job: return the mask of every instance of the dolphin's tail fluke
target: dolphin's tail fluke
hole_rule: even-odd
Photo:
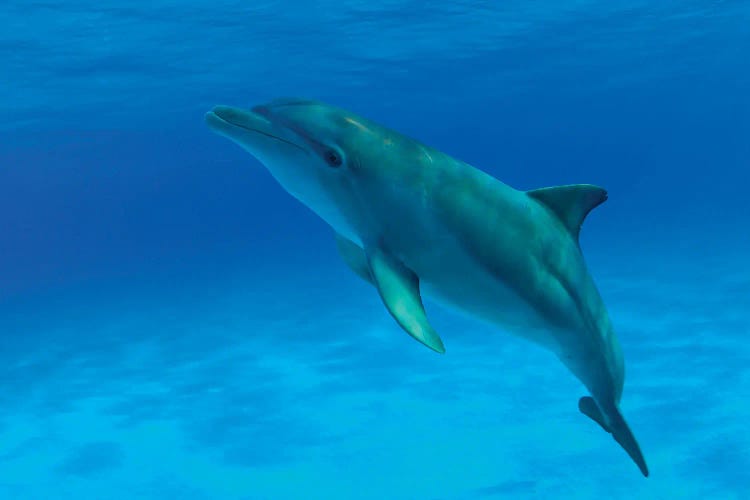
[[[616,405],[612,405],[606,409],[606,418],[602,413],[599,407],[593,398],[589,397],[582,397],[579,401],[579,410],[584,414],[599,424],[603,429],[612,434],[614,438],[628,454],[638,467],[645,477],[649,477],[649,470],[639,445],[619,409]]]

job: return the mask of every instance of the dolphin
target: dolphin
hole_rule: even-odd
[[[393,319],[412,337],[438,353],[445,353],[444,343],[429,322],[422,301],[422,293],[551,350],[591,394],[579,399],[578,409],[613,436],[647,477],[649,473],[643,454],[619,408],[624,382],[624,360],[605,305],[588,271],[578,242],[581,225],[589,212],[608,198],[605,189],[589,184],[565,185],[520,192],[482,171],[404,135],[342,109],[313,100],[284,98],[248,109],[218,105],[204,117],[210,129],[236,143],[262,163],[283,188],[327,222],[334,229],[337,248],[346,264],[360,277],[373,285]]]

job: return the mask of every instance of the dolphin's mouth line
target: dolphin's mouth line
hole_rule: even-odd
[[[306,150],[301,146],[291,141],[256,128],[249,127],[233,122],[227,120],[222,117],[215,112],[212,111],[211,114],[223,122],[232,126],[243,129],[247,131],[259,134],[279,141],[290,145],[300,149],[306,152]]]

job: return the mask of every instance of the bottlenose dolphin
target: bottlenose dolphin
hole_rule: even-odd
[[[585,264],[577,239],[585,215],[608,198],[605,190],[593,185],[579,184],[520,191],[475,168],[401,134],[346,111],[320,102],[300,99],[278,99],[248,110],[219,105],[206,115],[208,127],[235,142],[264,164],[283,188],[317,214],[334,229],[338,251],[351,269],[376,288],[387,310],[408,334],[438,353],[446,352],[443,343],[428,321],[421,298],[421,292],[550,349],[585,386],[591,395],[579,399],[579,410],[613,436],[647,477],[649,471],[639,446],[619,408],[624,382],[624,361],[606,309]]]

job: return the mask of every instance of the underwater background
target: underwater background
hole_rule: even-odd
[[[750,204],[750,3],[743,1],[349,1],[3,0],[0,14],[0,499],[194,498],[198,499],[355,498],[386,499],[561,498],[750,498]],[[460,158],[521,190],[576,182],[605,186],[610,200],[589,215],[582,231],[582,249],[611,315],[625,355],[627,373],[622,408],[646,456],[652,476],[645,480],[618,444],[576,409],[585,389],[551,353],[427,301],[428,314],[447,347],[446,356],[435,355],[400,331],[371,287],[349,271],[337,255],[331,229],[281,189],[256,160],[207,129],[202,115],[217,103],[248,107],[279,96],[311,97],[344,107]]]

